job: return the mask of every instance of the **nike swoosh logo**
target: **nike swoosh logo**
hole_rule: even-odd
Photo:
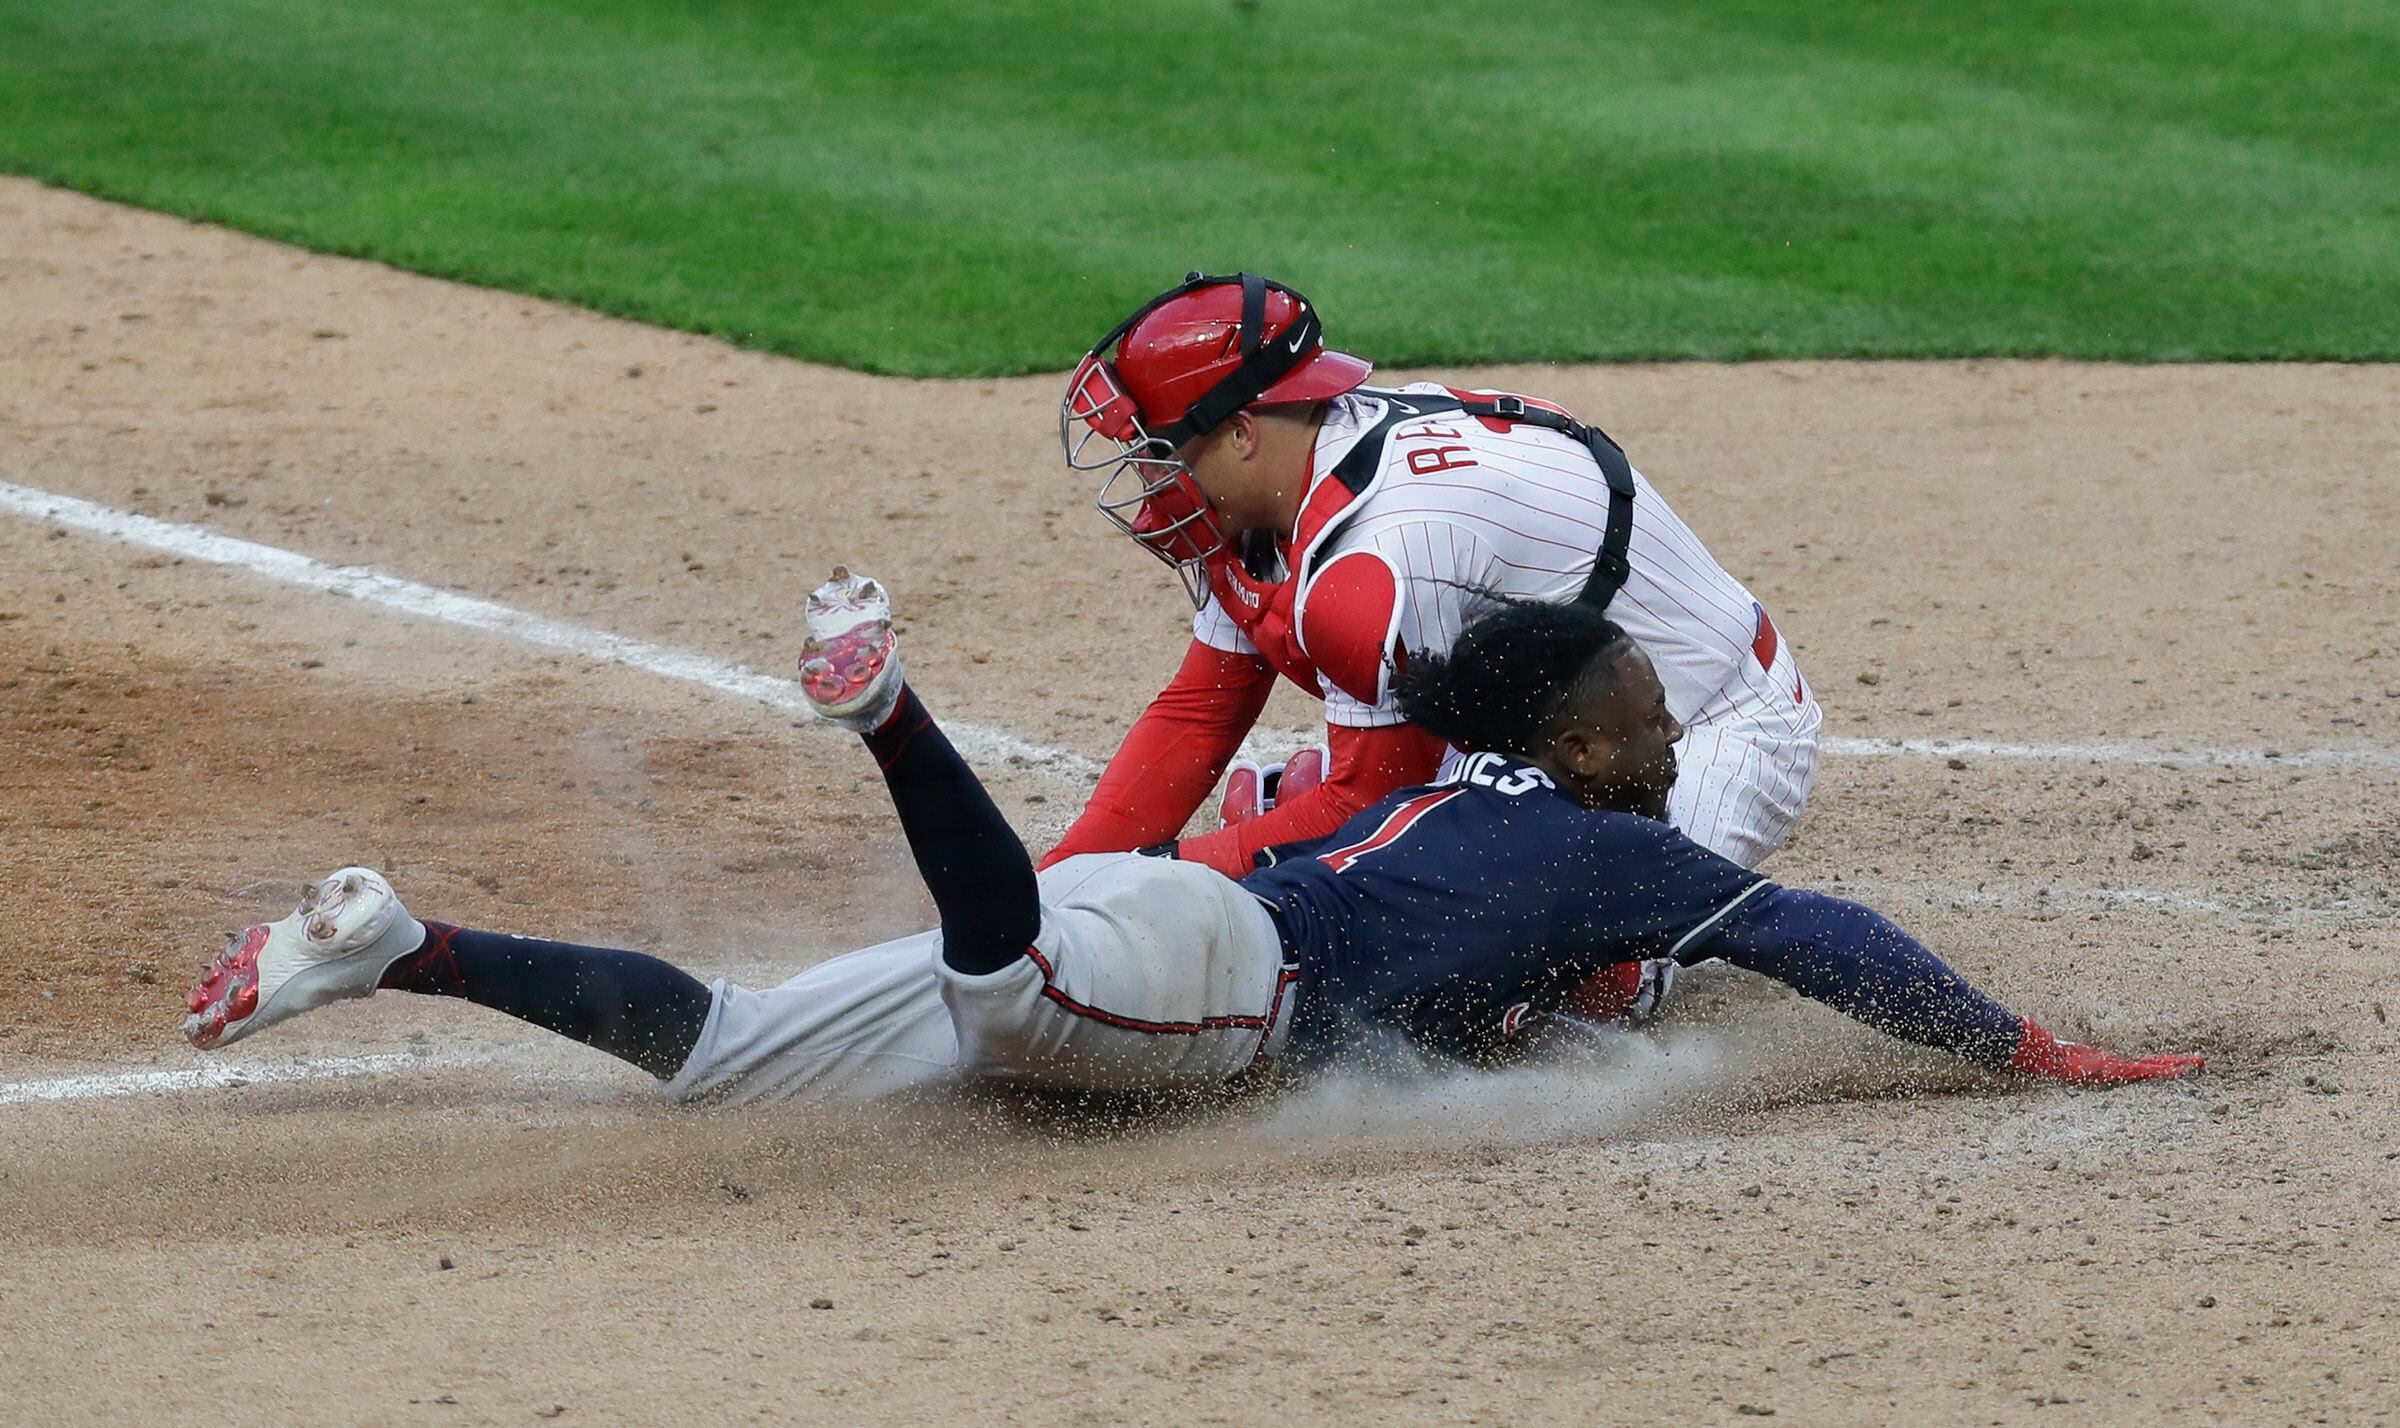
[[[1287,351],[1295,353],[1300,351],[1305,338],[1305,332],[1295,332],[1290,342],[1287,346]]]
[[[1411,416],[1422,414],[1423,410],[1396,398],[1387,398],[1386,399],[1390,406]]]

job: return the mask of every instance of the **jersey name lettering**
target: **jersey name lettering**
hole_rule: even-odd
[[[1464,445],[1443,445],[1406,451],[1406,461],[1411,473],[1422,476],[1449,470],[1470,467],[1478,464],[1469,453],[1470,448]]]
[[[1406,464],[1412,473],[1422,476],[1478,465],[1461,431],[1431,419],[1394,431],[1394,443],[1434,442],[1443,444],[1405,449]]]
[[[1511,796],[1519,796],[1538,788],[1555,789],[1555,783],[1541,770],[1528,766],[1511,764],[1500,755],[1486,752],[1471,756],[1460,768],[1458,776],[1461,780]]]

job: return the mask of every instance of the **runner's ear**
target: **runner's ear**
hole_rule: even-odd
[[[1551,740],[1550,755],[1564,770],[1579,778],[1588,778],[1604,772],[1612,765],[1614,743],[1587,726],[1571,723],[1560,728]]]

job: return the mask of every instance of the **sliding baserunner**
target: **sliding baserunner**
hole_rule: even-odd
[[[1432,1050],[1473,1058],[1507,1042],[1601,968],[1646,958],[1719,958],[1772,977],[1887,1032],[1999,1071],[2070,1082],[2115,1083],[2179,1076],[2203,1065],[2198,1055],[2125,1056],[2060,1040],[1979,991],[1892,923],[1859,904],[1777,885],[1694,843],[1663,821],[1681,731],[1644,652],[1597,609],[1502,601],[1442,655],[1414,659],[1398,694],[1409,720],[1470,753],[1451,782],[1401,791],[1349,820],[1333,837],[1236,880],[1191,862],[1129,854],[1078,855],[1036,875],[1023,845],[904,680],[888,598],[877,583],[839,571],[810,598],[803,689],[824,715],[863,734],[941,918],[938,929],[829,960],[768,991],[702,983],[656,957],[416,921],[378,873],[349,867],[306,890],[295,914],[235,938],[190,995],[186,1034],[200,1047],[221,1046],[311,1007],[384,989],[463,997],[586,1042],[651,1072],[672,1096],[873,1095],[962,1075],[1115,1090],[1220,1084],[1271,1061],[1318,1062],[1363,1036],[1397,1032]]]

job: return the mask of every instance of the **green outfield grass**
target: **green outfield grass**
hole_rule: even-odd
[[[1124,309],[1193,268],[1266,270],[1318,297],[1334,340],[1386,362],[2022,354],[2131,359],[2400,357],[2400,5],[2324,0],[1962,0],[1907,5],[1793,0],[1628,0],[1620,5],[1329,0],[899,0],[878,6],[795,0],[0,0],[0,168],[174,213],[874,371],[955,376],[1061,368]]]

